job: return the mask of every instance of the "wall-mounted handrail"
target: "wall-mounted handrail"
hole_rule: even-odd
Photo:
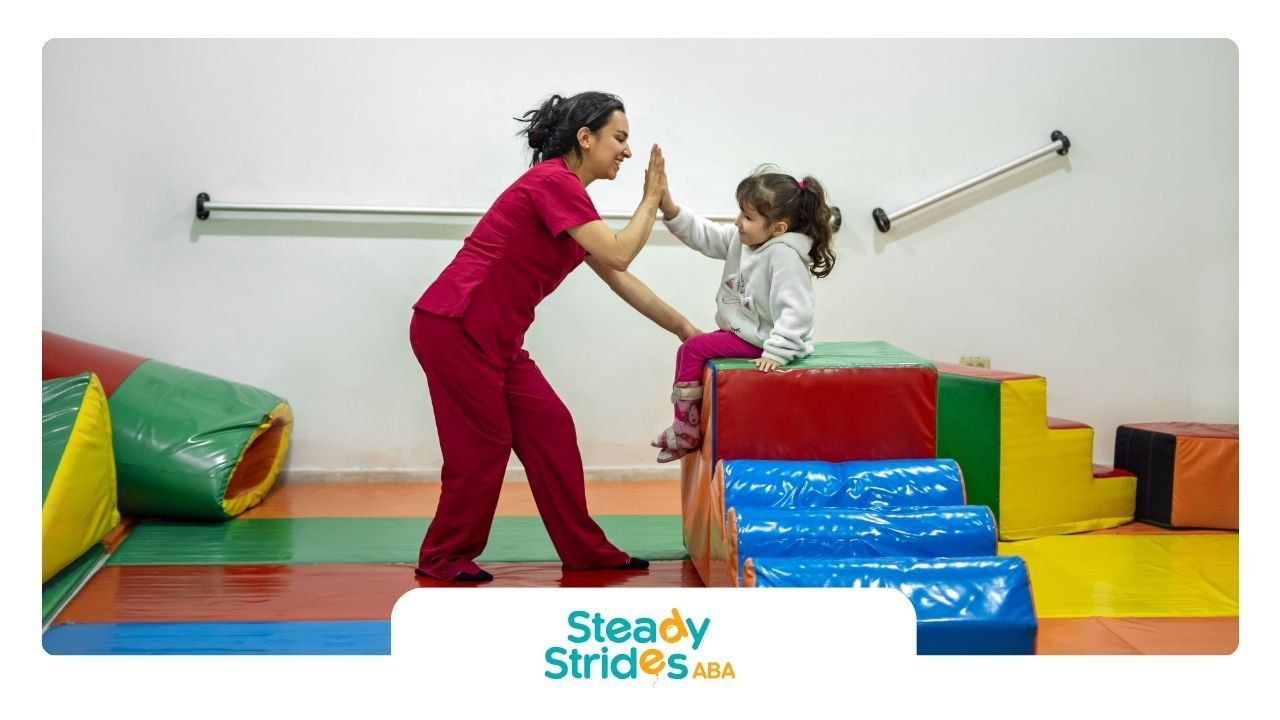
[[[876,208],[872,215],[878,229],[882,232],[888,232],[892,222],[912,213],[948,198],[992,178],[1053,152],[1063,156],[1067,155],[1071,145],[1067,136],[1056,129],[1051,135],[1052,143],[1013,160],[990,171],[891,213],[887,213],[881,208]]]
[[[212,211],[290,213],[410,215],[445,217],[481,217],[487,210],[471,208],[428,208],[385,206],[352,206],[213,202],[208,193],[200,192],[196,199],[196,217],[200,220],[208,220]],[[839,207],[831,207],[831,224],[833,231],[838,231],[843,223]],[[701,216],[717,222],[733,222],[738,218],[736,214],[710,214]],[[601,213],[601,219],[628,220],[633,217],[633,213]]]
[[[487,210],[471,208],[432,208],[410,207],[283,204],[220,202],[212,201],[208,193],[201,192],[196,197],[196,217],[201,220],[208,220],[212,211],[225,212],[313,213],[334,214],[412,215],[442,217],[481,217]],[[704,215],[709,219],[716,221],[734,221],[737,213]],[[602,219],[630,219],[634,213],[601,213]]]

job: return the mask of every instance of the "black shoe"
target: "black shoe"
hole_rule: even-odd
[[[617,570],[644,570],[648,569],[650,564],[648,560],[632,557],[622,565],[618,566]]]
[[[452,582],[468,582],[491,581],[494,579],[491,574],[483,570],[479,570],[479,572],[474,574],[465,572],[461,572],[452,579]],[[428,578],[432,577],[423,572],[419,569],[415,568],[415,575]]]

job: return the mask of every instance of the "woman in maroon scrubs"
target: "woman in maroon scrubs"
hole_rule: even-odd
[[[615,179],[622,163],[631,156],[628,122],[621,99],[607,93],[585,92],[566,99],[556,95],[522,117],[533,154],[531,168],[501,194],[465,241],[461,250],[416,303],[410,327],[411,346],[427,377],[443,458],[439,505],[421,546],[417,574],[433,578],[460,581],[492,580],[474,561],[486,545],[510,452],[514,450],[525,469],[539,512],[566,570],[644,570],[649,562],[630,556],[610,543],[587,511],[582,463],[572,417],[521,345],[538,303],[584,260],[625,302],[684,341],[699,331],[626,270],[648,240],[666,184],[663,156],[655,144],[651,150],[642,200],[627,226],[617,233],[604,223],[584,188],[597,179]]]

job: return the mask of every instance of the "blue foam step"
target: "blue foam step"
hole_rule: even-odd
[[[747,584],[759,587],[893,587],[904,593],[915,608],[917,619],[917,653],[924,655],[980,654],[1034,654],[1038,626],[1026,566],[1020,556],[934,559],[908,558],[876,558],[843,560],[824,558],[764,558],[748,563],[745,570]]]
[[[995,556],[997,548],[996,523],[991,510],[985,506],[942,506],[910,509],[877,510],[801,510],[750,507],[730,509],[727,529],[731,554],[736,556],[739,578],[746,558],[798,557],[842,559],[880,557],[919,557],[923,558]]]
[[[812,461],[748,460],[727,460],[723,462],[724,507],[783,507],[799,509],[837,508],[858,509],[882,509],[965,504],[963,478],[958,463],[948,459],[920,459],[914,460],[854,461],[839,463]]]

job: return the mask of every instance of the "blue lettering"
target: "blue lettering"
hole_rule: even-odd
[[[554,646],[546,651],[545,658],[547,663],[559,668],[556,672],[548,671],[544,672],[547,678],[555,680],[562,679],[568,674],[568,665],[562,660],[556,656],[566,654],[566,649],[562,647]]]
[[[710,619],[706,617],[703,621],[700,626],[696,627],[691,619],[686,619],[685,621],[692,637],[692,649],[697,650],[709,627]]]
[[[686,655],[677,653],[668,656],[667,661],[670,669],[668,673],[668,677],[675,680],[684,679],[688,674],[688,669],[685,663]]]
[[[637,649],[633,646],[628,653],[624,654],[615,655],[612,661],[612,673],[615,677],[623,679],[634,679],[637,675]],[[626,670],[621,669],[624,662],[626,665]]]
[[[624,618],[612,618],[608,623],[606,627],[606,631],[609,642],[616,643],[622,643],[627,641],[630,637],[630,623]]]
[[[590,628],[583,624],[579,624],[579,620],[585,619],[589,614],[585,611],[574,611],[569,614],[567,623],[570,627],[575,630],[581,631],[582,635],[576,638],[572,633],[566,637],[571,642],[579,643],[586,641],[590,636]]]
[[[635,623],[635,629],[633,635],[634,641],[638,643],[655,643],[657,640],[657,630],[656,623],[651,618],[638,618]]]

